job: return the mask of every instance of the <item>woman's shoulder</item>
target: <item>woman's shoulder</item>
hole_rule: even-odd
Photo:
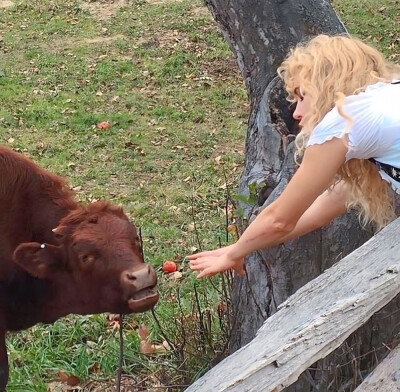
[[[394,79],[390,82],[378,82],[374,84],[367,86],[365,90],[365,94],[371,95],[375,95],[386,94],[386,93],[399,95],[400,93],[400,80]]]
[[[345,97],[343,106],[340,111],[338,109],[336,106],[326,114],[319,124],[314,128],[317,130],[322,129],[336,129],[344,131],[344,127],[349,127],[349,123],[352,123],[352,127],[362,126],[363,128],[368,124],[371,126],[376,126],[376,122],[381,118],[386,109],[392,105],[396,105],[398,108],[398,104],[400,97],[400,85],[384,82],[378,82],[368,86],[364,90],[352,95]],[[346,115],[344,117],[340,112],[341,111]]]
[[[308,141],[307,146],[315,144],[321,144],[334,138],[343,138],[347,135],[348,144],[350,148],[349,153],[347,158],[364,158],[373,152],[381,132],[381,126],[386,116],[387,111],[394,111],[390,107],[393,103],[397,105],[400,98],[400,86],[397,85],[397,90],[393,91],[394,84],[379,82],[369,86],[365,90],[353,95],[347,96],[340,110],[336,107],[329,111],[313,130]],[[388,99],[392,102],[388,104]]]
[[[343,108],[349,110],[353,110],[364,106],[373,105],[379,103],[387,103],[388,100],[382,101],[382,97],[390,97],[395,96],[400,97],[400,86],[393,83],[385,82],[378,82],[368,86],[361,91],[354,94],[350,95],[345,98]]]

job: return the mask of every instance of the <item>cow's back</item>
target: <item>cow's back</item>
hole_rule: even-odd
[[[0,147],[0,276],[0,280],[7,279],[12,269],[12,254],[19,243],[32,241],[43,242],[53,242],[51,229],[57,226],[60,219],[76,206],[73,193],[67,186],[65,180],[43,169],[27,158],[6,147]]]

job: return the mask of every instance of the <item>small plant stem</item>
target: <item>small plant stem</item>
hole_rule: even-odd
[[[120,341],[119,360],[119,365],[116,378],[116,392],[120,392],[122,374],[123,368],[122,370],[123,362],[123,316],[124,315],[120,314],[120,320],[119,337]]]
[[[196,223],[196,221],[194,209],[194,197],[192,194],[191,201],[191,212],[193,221],[195,236],[196,234],[196,239],[198,244],[199,250],[202,251],[202,248],[200,239],[198,229]],[[193,191],[194,193],[194,190]]]
[[[164,332],[154,310],[155,309],[151,309],[152,314],[155,321],[159,329],[161,334],[172,350],[175,354],[176,356],[176,349],[174,345],[166,335]]]

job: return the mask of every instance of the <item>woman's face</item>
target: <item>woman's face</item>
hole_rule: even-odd
[[[293,114],[293,118],[298,121],[299,121],[300,128],[303,124],[302,125],[302,120],[306,114],[308,114],[311,108],[311,98],[309,94],[307,94],[300,89],[302,88],[296,88],[294,92],[297,99],[296,106],[296,108]]]

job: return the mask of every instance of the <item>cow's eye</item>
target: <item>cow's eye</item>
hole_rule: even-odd
[[[85,264],[89,264],[93,262],[95,259],[94,255],[88,254],[80,254],[79,257],[80,261]]]

